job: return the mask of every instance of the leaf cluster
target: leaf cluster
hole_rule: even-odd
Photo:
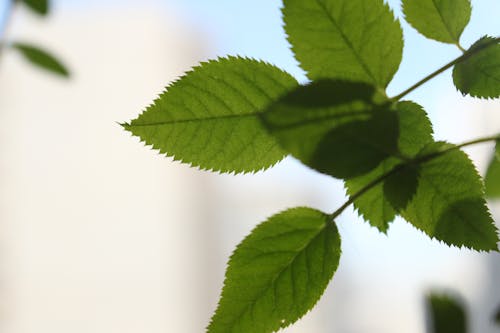
[[[463,52],[461,56],[394,97],[387,96],[386,88],[398,70],[404,45],[401,26],[389,6],[381,0],[283,0],[283,16],[286,32],[296,58],[311,82],[302,86],[289,74],[269,63],[241,57],[224,57],[201,64],[172,84],[136,119],[121,125],[146,144],[174,159],[206,170],[240,173],[267,169],[289,154],[314,170],[345,181],[349,201],[330,214],[306,207],[293,208],[277,214],[256,227],[237,248],[230,259],[219,305],[208,328],[207,332],[273,332],[296,321],[315,305],[336,270],[341,253],[340,237],[334,221],[351,203],[367,222],[385,233],[396,216],[400,216],[427,235],[449,245],[483,251],[497,251],[498,233],[487,206],[483,180],[462,148],[466,145],[499,139],[499,135],[480,139],[459,145],[434,141],[432,126],[424,109],[415,102],[402,99],[409,93],[448,68],[453,67],[453,81],[458,90],[473,97],[496,98],[500,96],[500,38],[483,37],[466,50],[460,45],[460,37],[470,18],[471,6],[469,0],[403,0],[403,10],[407,21],[425,37],[456,45]],[[500,156],[498,147],[486,177],[486,194],[491,197],[500,197]]]
[[[6,44],[0,44],[2,47],[7,46],[12,50],[17,52],[29,63],[36,67],[61,77],[67,78],[71,75],[69,71],[62,61],[61,61],[54,55],[50,52],[39,46],[31,43],[18,41],[14,41]],[[50,14],[51,4],[49,0],[16,0],[15,2],[24,5],[34,13],[42,17],[45,17]]]

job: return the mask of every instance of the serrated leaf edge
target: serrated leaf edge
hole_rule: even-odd
[[[300,206],[292,208],[285,209],[267,218],[264,222],[260,223],[252,229],[250,233],[246,236],[244,240],[239,243],[234,250],[231,255],[226,266],[226,273],[227,275],[227,270],[230,266],[236,253],[241,247],[246,238],[253,234],[255,230],[264,223],[268,222],[272,217],[277,216],[283,213],[301,209],[314,210],[325,215],[325,222],[322,228],[318,228],[318,233],[313,236],[310,242],[301,249],[291,260],[289,265],[277,273],[278,277],[291,263],[293,263],[302,250],[306,248],[310,245],[312,241],[322,233],[326,228],[330,227],[330,221],[327,220],[328,215],[318,210],[305,206]],[[209,324],[206,328],[206,332],[209,333],[209,329],[212,324],[222,299],[223,293],[226,287],[227,280],[227,276],[225,276],[221,293],[221,297],[219,299],[217,304],[217,308],[212,317]],[[319,296],[307,311],[302,314],[303,315],[296,320],[298,320],[313,310],[318,301],[319,301],[326,290],[326,288],[321,291]],[[280,328],[282,329],[291,325],[297,321],[293,322],[284,322]],[[338,262],[335,268],[334,266],[333,272],[329,279],[331,281],[339,264]],[[341,258],[342,251],[339,246],[339,258]],[[336,229],[338,234],[337,226],[333,225]],[[274,283],[275,278],[272,283]],[[339,237],[340,240],[340,234]]]
[[[131,137],[138,137],[140,142],[144,144],[144,146],[156,151],[161,155],[172,158],[173,160],[197,169],[203,171],[236,175],[239,174],[253,174],[265,171],[271,168],[283,160],[288,155],[276,141],[276,146],[280,148],[283,152],[283,156],[275,162],[260,168],[248,169],[232,169],[204,167],[198,163],[190,161],[177,157],[176,154],[168,152],[147,140],[143,139],[139,136],[131,133]],[[199,62],[197,65],[193,66],[186,72],[170,82],[157,96],[151,103],[146,106],[143,110],[134,120],[139,118],[151,107],[158,101],[163,94],[167,93],[168,89],[180,81],[185,77],[206,65],[214,63],[220,63],[221,61],[242,60],[275,67],[277,69],[292,76],[284,70],[270,62],[265,61],[251,57],[235,56],[230,55]],[[130,132],[129,128],[135,126],[131,122],[118,123],[121,127]],[[244,117],[257,116],[265,111],[244,115],[234,115],[234,117]],[[214,119],[221,118],[223,117],[214,117]]]

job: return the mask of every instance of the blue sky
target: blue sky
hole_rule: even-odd
[[[305,78],[293,57],[283,31],[280,9],[282,0],[212,0],[110,0],[106,1],[90,0],[54,0],[55,7],[73,7],[79,11],[86,7],[107,6],[139,6],[146,3],[166,7],[168,11],[172,8],[180,13],[181,17],[210,35],[214,42],[213,55],[237,54],[262,59],[275,64],[291,73],[303,82]],[[403,20],[399,0],[387,1],[401,20],[404,31],[405,43],[403,62],[388,90],[390,95],[396,94],[460,54],[454,46],[436,42],[422,37]],[[500,35],[500,0],[472,0],[473,11],[471,20],[462,37],[462,44],[467,47],[484,34]],[[409,96],[425,106],[437,98],[440,91],[453,89],[449,71]],[[0,0],[0,11],[4,8],[8,0]]]
[[[228,0],[209,1],[203,0],[174,1],[169,2],[176,4],[196,22],[214,32],[218,42],[217,46],[220,54],[241,54],[266,60],[276,64],[290,72],[300,79],[305,78],[296,63],[285,39],[280,12],[281,0],[232,1]],[[399,71],[389,89],[389,94],[395,94],[441,66],[460,54],[456,47],[429,40],[421,36],[406,23],[402,17],[399,0],[390,0],[388,2],[402,22],[406,42],[405,47],[404,59]],[[471,20],[462,37],[463,45],[468,46],[481,36],[485,34],[500,35],[500,0],[472,0],[473,12]],[[414,98],[427,101],[436,97],[437,91],[451,84],[449,72],[414,94]]]

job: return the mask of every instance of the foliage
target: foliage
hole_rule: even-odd
[[[148,144],[174,158],[201,168],[226,172],[248,172],[266,168],[281,160],[286,153],[265,129],[258,118],[258,114],[263,112],[272,101],[298,85],[294,78],[272,65],[249,59],[234,57],[228,57],[205,63],[195,68],[165,92],[137,119],[124,127],[141,138]]]
[[[121,125],[147,144],[167,155],[200,168],[225,172],[247,172],[266,169],[288,153],[319,172],[345,180],[349,200],[331,214],[304,207],[291,209],[273,216],[253,230],[237,248],[230,259],[219,305],[208,328],[207,332],[273,332],[296,321],[315,305],[337,267],[341,252],[335,220],[351,203],[371,225],[386,233],[391,221],[398,215],[431,237],[450,245],[482,251],[497,251],[498,233],[486,204],[483,180],[462,148],[468,145],[500,139],[500,134],[456,145],[434,141],[432,126],[423,108],[414,102],[401,100],[409,93],[452,66],[454,83],[462,93],[479,97],[496,98],[500,89],[498,54],[500,38],[483,37],[466,51],[460,44],[460,36],[470,18],[471,5],[468,0],[403,1],[404,14],[411,25],[427,37],[455,45],[463,51],[462,55],[396,96],[388,98],[385,89],[398,69],[402,57],[403,39],[400,24],[383,0],[284,0],[283,15],[286,31],[297,60],[312,81],[305,85],[298,85],[292,77],[273,65],[238,57],[219,58],[197,67],[169,87],[136,119]],[[486,177],[488,195],[498,196],[499,160],[494,159]],[[433,301],[437,310],[442,302]]]
[[[479,51],[475,55],[456,65],[453,71],[453,79],[456,86],[463,94],[469,94],[475,97],[492,98],[496,98],[500,97],[500,45],[497,43]],[[474,45],[471,46],[471,50],[488,44],[496,39],[486,36],[477,41]]]
[[[470,332],[469,318],[469,314],[467,310],[467,304],[459,296],[449,292],[436,291],[428,294],[425,301],[427,320],[427,333],[465,333]],[[496,313],[493,313],[492,322],[496,324],[500,324],[500,308],[498,308]]]
[[[298,207],[278,214],[261,224],[237,247],[228,264],[227,277],[218,309],[208,329],[212,332],[263,332],[274,331],[296,321],[315,304],[323,292],[337,267],[340,257],[340,236],[336,226],[330,222],[329,216],[312,208]]]
[[[429,333],[464,333],[468,332],[468,326],[467,317],[464,309],[464,305],[455,297],[441,293],[431,293],[426,300],[428,310],[427,312],[429,317],[428,322],[430,330]]]
[[[381,1],[338,0],[334,1],[316,1],[288,0],[284,2],[283,14],[286,31],[294,53],[302,68],[306,70],[310,79],[331,78],[366,82],[385,89],[397,70],[401,61],[403,45],[402,31],[399,22],[394,17],[388,6]]]
[[[8,48],[21,54],[24,59],[34,66],[61,77],[68,78],[70,73],[66,66],[55,55],[41,47],[29,43],[16,41],[8,42],[4,42],[5,36],[0,36],[2,40],[0,44],[0,51],[3,51],[4,48]],[[50,13],[51,3],[49,0],[16,0],[15,3],[24,4],[34,13],[44,17]],[[10,2],[7,2],[7,11],[12,11]]]
[[[58,75],[65,77],[69,77],[69,72],[67,68],[57,59],[52,55],[46,51],[36,46],[24,43],[17,42],[13,43],[11,47],[15,50],[19,51],[29,62],[38,67]]]
[[[42,16],[48,15],[48,14],[50,10],[50,5],[49,0],[18,0],[18,1],[23,3],[24,4],[34,12]]]
[[[500,198],[500,142],[497,142],[496,147],[495,153],[492,158],[490,163],[485,177],[486,191],[486,195],[491,198]]]
[[[441,42],[459,45],[460,36],[469,22],[471,14],[471,5],[469,0],[407,0],[403,2],[403,10],[406,21],[422,34],[427,37]]]

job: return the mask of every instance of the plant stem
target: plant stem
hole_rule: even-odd
[[[457,42],[455,45],[459,48],[457,49],[461,49],[459,50],[463,52],[461,53],[463,53],[467,52],[465,48],[463,48],[461,44],[459,43],[461,42]]]
[[[392,175],[398,172],[406,163],[403,163],[396,166],[389,171],[374,180],[362,188],[351,196],[349,198],[345,203],[329,216],[332,221],[336,218],[347,208],[357,199],[367,192],[369,190],[377,185]]]
[[[456,146],[457,149],[471,145],[487,142],[492,141],[500,141],[500,134],[498,135],[490,136],[476,139],[471,141],[467,141],[457,145]]]
[[[500,141],[500,133],[499,135],[484,137],[461,143],[462,144],[454,145],[452,146],[440,151],[426,155],[417,158],[397,165],[389,171],[380,176],[366,185],[358,191],[351,196],[349,198],[346,202],[331,214],[329,216],[332,224],[336,218],[357,199],[368,191],[399,171],[406,166],[410,164],[417,164],[425,162],[438,157],[451,151],[455,150],[471,145],[493,141]]]
[[[459,63],[464,61],[478,52],[492,45],[496,44],[500,41],[500,37],[497,37],[486,43],[473,48],[466,51],[460,56],[455,59],[432,73],[422,79],[415,84],[399,94],[391,98],[392,101],[397,101],[399,100],[428,81],[432,79],[445,71],[450,68]]]

